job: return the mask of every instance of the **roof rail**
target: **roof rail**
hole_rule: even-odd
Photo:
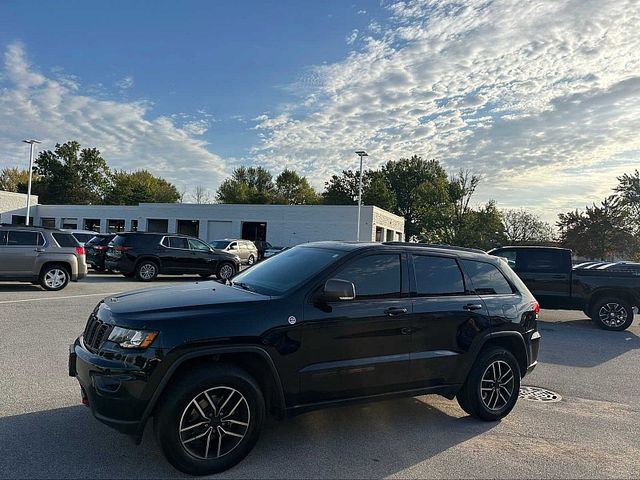
[[[439,244],[421,243],[407,242],[391,241],[389,242],[381,242],[385,245],[396,245],[403,246],[420,247],[429,248],[444,249],[458,251],[463,251],[477,253],[482,253],[486,254],[486,252],[480,249],[464,247],[448,245],[446,244]]]

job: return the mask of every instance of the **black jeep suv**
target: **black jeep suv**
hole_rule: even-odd
[[[238,274],[228,285],[209,282],[124,293],[105,299],[92,311],[83,334],[70,346],[69,373],[79,380],[83,401],[100,421],[140,441],[146,421],[153,416],[157,439],[166,457],[178,469],[189,474],[207,474],[224,470],[241,460],[254,446],[267,411],[282,416],[351,402],[436,393],[458,401],[464,411],[481,420],[496,421],[508,414],[517,402],[521,378],[536,365],[540,336],[537,330],[538,303],[504,260],[479,251],[398,243],[380,244],[321,242],[295,247]]]
[[[121,273],[126,277],[135,277],[139,280],[146,282],[154,280],[158,274],[197,274],[205,278],[215,274],[219,279],[227,280],[238,272],[240,265],[240,260],[237,255],[216,251],[204,242],[196,238],[185,235],[174,234],[132,232],[130,233],[118,233],[108,245],[104,264],[107,269]]]

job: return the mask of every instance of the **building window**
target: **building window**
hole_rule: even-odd
[[[41,218],[40,221],[42,227],[51,228],[55,228],[56,222],[55,223],[55,218]]]
[[[387,230],[386,235],[386,241],[388,241],[389,242],[394,241],[394,231],[392,230]]]
[[[133,219],[132,221],[131,219],[131,231],[134,232],[138,231],[138,221],[137,219]]]
[[[77,218],[63,218],[62,221],[62,228],[65,229],[71,229],[76,230],[78,229],[78,225]]]
[[[147,219],[147,231],[154,233],[168,233],[168,219]]]
[[[177,220],[177,233],[188,235],[196,237],[199,237],[199,220]]]
[[[12,215],[12,224],[15,225],[25,225],[26,223],[26,216],[22,215]],[[33,226],[33,217],[29,216],[30,220],[29,224]]]
[[[242,222],[242,227],[241,238],[244,239],[254,241],[266,241],[267,227],[266,222]]]
[[[123,232],[125,229],[125,220],[115,219],[109,219],[107,220],[108,226],[107,224],[108,232],[110,233],[114,233]]]
[[[381,227],[376,227],[375,240],[377,242],[383,242],[384,240],[384,229]]]
[[[89,230],[97,232],[100,232],[100,230],[101,223],[100,219],[85,219],[84,222],[84,228],[85,230]]]
[[[402,239],[403,235],[401,232],[396,232],[396,237],[398,242],[402,242],[403,238]]]

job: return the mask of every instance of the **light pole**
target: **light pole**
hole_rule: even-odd
[[[30,222],[30,207],[31,199],[32,177],[32,171],[33,167],[34,155],[35,144],[39,144],[42,142],[32,139],[30,140],[23,140],[24,143],[30,144],[30,153],[29,170],[28,183],[27,202],[26,217],[25,224],[28,226]]]
[[[363,157],[368,156],[368,154],[364,150],[360,150],[355,152],[360,158],[359,180],[358,197],[358,203],[357,226],[357,236],[356,241],[360,241],[360,221],[361,219],[362,189],[363,161]]]

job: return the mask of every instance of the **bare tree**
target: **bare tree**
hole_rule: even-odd
[[[552,241],[555,232],[549,223],[543,221],[539,216],[524,209],[502,210],[502,218],[507,239],[510,243],[524,243],[531,242],[536,243]]]
[[[194,203],[199,204],[208,204],[212,203],[212,197],[208,189],[201,185],[196,185],[193,190],[192,196]]]

